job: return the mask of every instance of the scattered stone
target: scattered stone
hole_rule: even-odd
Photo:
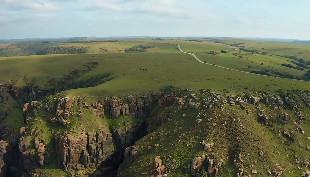
[[[202,143],[202,144],[204,148],[204,150],[209,151],[209,152],[213,150],[211,149],[214,145],[214,143],[213,142],[209,143],[207,143],[204,139]]]
[[[238,168],[237,177],[243,177],[244,173],[244,170],[242,168]]]
[[[26,128],[25,127],[21,127],[20,130],[20,135],[24,135],[24,134],[26,130]]]
[[[252,174],[257,174],[257,170],[252,170]]]

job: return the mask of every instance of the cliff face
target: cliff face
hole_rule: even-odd
[[[56,150],[58,158],[58,163],[61,168],[66,171],[71,170],[79,170],[87,167],[94,168],[98,167],[101,163],[111,156],[114,152],[114,146],[112,140],[112,135],[106,130],[102,130],[98,132],[88,132],[90,133],[75,136],[71,135],[66,135],[57,137],[55,142],[56,146]]]
[[[84,175],[90,175],[94,170],[99,169],[93,174],[101,175],[115,174],[118,164],[122,163],[125,148],[132,145],[137,140],[146,134],[146,119],[151,113],[154,106],[157,106],[158,100],[164,93],[156,92],[147,94],[143,96],[129,96],[121,98],[113,97],[91,103],[86,102],[83,98],[72,98],[56,96],[44,97],[47,93],[36,88],[25,87],[21,88],[10,85],[0,85],[0,102],[5,103],[9,100],[14,100],[21,105],[18,109],[22,110],[23,114],[20,118],[23,123],[13,130],[4,124],[2,125],[1,134],[2,139],[7,141],[0,141],[0,162],[1,174],[12,176],[14,174],[20,175],[45,176],[41,173],[38,173],[36,169],[45,168],[53,161],[53,157],[57,156],[57,164],[59,168],[69,173],[89,169],[94,169],[91,171],[85,172]],[[79,128],[79,133],[70,131],[77,125],[76,121],[80,121],[88,118],[91,114],[102,119],[114,121],[113,126],[103,128],[94,124],[95,131],[88,131],[83,128]],[[12,109],[12,105],[8,105],[8,109],[4,109],[0,110],[0,120],[6,120]],[[45,136],[51,136],[51,140]],[[119,117],[124,120],[120,122]],[[45,124],[38,124],[43,121]],[[171,104],[169,100],[167,104]]]

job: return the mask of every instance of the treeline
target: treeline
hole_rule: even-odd
[[[35,55],[39,55],[54,54],[80,54],[87,53],[89,47],[77,47],[73,46],[69,47],[55,46],[57,47],[45,47],[41,49],[37,49],[39,50],[35,52]]]
[[[23,55],[37,55],[56,54],[79,54],[88,53],[88,51],[89,47],[80,47],[72,46],[68,47],[60,46],[51,46],[52,43],[48,41],[43,41],[41,42],[28,42],[16,43],[16,47],[21,49]]]
[[[71,40],[64,42],[67,43],[93,43],[108,42],[119,42],[119,40],[107,40],[103,41],[95,40]]]
[[[298,76],[294,76],[290,74],[286,73],[284,73],[277,71],[269,70],[265,69],[267,70],[257,71],[251,71],[251,73],[253,73],[263,75],[270,76],[275,75],[279,77],[291,79],[306,80],[305,77],[301,76],[302,77]],[[310,78],[310,71],[309,73],[309,80]]]
[[[136,53],[143,52],[147,52],[147,48],[148,49],[153,47],[149,46],[137,45],[139,46],[134,46],[134,47],[123,50],[127,53]]]
[[[304,68],[300,66],[297,65],[296,67],[290,64],[281,64],[281,65],[289,68],[296,69],[302,71],[304,70]]]
[[[81,69],[75,69],[71,71],[61,79],[49,78],[47,86],[48,88],[52,88],[51,93],[55,93],[66,90],[73,89],[81,88],[92,87],[96,86],[113,79],[113,78],[110,73],[105,73],[85,79],[81,80],[78,80],[78,78],[91,71],[97,67],[99,63],[95,62],[91,62],[84,65],[85,66]]]

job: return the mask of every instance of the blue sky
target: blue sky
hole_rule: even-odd
[[[64,37],[83,36],[87,37],[96,36],[100,37],[111,36],[193,36],[256,37],[277,38],[310,39],[310,0],[300,0],[296,1],[290,0],[211,0],[0,0],[0,39],[19,38],[31,38]]]

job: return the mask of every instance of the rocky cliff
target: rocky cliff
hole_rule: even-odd
[[[135,141],[146,134],[144,121],[150,115],[152,108],[158,101],[152,97],[159,97],[158,93],[147,94],[142,96],[129,96],[121,98],[113,97],[95,102],[87,102],[82,97],[75,98],[63,97],[59,95],[44,97],[34,101],[35,98],[39,98],[38,93],[42,93],[41,91],[27,88],[20,88],[10,85],[1,85],[0,101],[4,103],[11,99],[19,102],[23,115],[19,118],[23,122],[18,129],[9,131],[7,126],[3,123],[3,132],[0,134],[8,138],[7,142],[1,141],[0,165],[3,174],[11,175],[15,174],[34,175],[44,176],[45,173],[38,173],[37,169],[46,168],[53,162],[53,157],[57,156],[57,166],[64,171],[70,173],[73,171],[86,171],[82,175],[89,175],[98,168],[106,168],[103,164],[106,162],[111,162],[115,164],[121,163],[123,156],[123,152],[125,148],[132,145]],[[112,127],[107,126],[103,128],[94,122],[87,128],[80,128],[78,122],[82,122],[93,116],[98,117],[98,120],[111,120]],[[8,116],[12,111],[11,105],[8,105],[8,109],[4,109],[0,111],[1,120],[6,120]],[[124,118],[127,116],[128,121],[123,122],[119,122],[120,117]],[[116,169],[112,168],[104,172],[109,173]],[[90,131],[90,128],[96,128],[96,131]],[[135,118],[140,124],[134,123]],[[43,124],[39,123],[43,121],[47,121]],[[6,151],[7,146],[10,150]]]
[[[71,135],[67,135],[56,137],[55,145],[58,158],[58,164],[64,171],[73,170],[78,170],[89,167],[94,168],[98,167],[101,163],[111,156],[114,152],[114,146],[112,140],[112,134],[106,130],[102,130],[98,132],[88,132],[90,133],[75,136]]]

